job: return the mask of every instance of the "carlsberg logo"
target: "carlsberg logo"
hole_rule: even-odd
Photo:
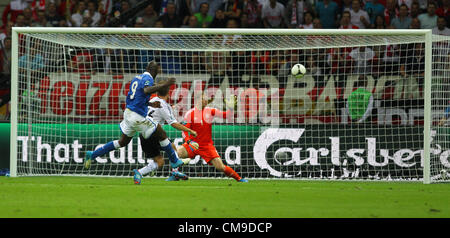
[[[325,157],[326,164],[336,166],[345,166],[351,162],[358,167],[367,164],[374,167],[380,167],[387,166],[392,161],[395,165],[405,168],[418,166],[418,162],[414,158],[420,155],[420,167],[423,167],[423,150],[400,149],[393,152],[386,149],[379,149],[377,155],[377,139],[372,137],[365,137],[366,144],[365,148],[352,148],[345,151],[345,156],[341,157],[341,146],[339,137],[328,137],[331,147],[325,148],[316,148],[312,147],[306,148],[299,147],[295,148],[283,147],[277,149],[272,156],[275,158],[281,154],[290,154],[291,159],[282,163],[282,165],[287,166],[293,164],[299,166],[306,164],[313,166],[321,166],[320,161],[324,161]],[[282,172],[275,169],[269,165],[267,156],[268,148],[277,141],[286,140],[299,144],[301,138],[305,131],[303,128],[295,129],[270,128],[264,131],[255,142],[254,150],[254,157],[257,164],[261,169],[267,169],[271,175],[278,177],[290,177],[294,176]],[[450,150],[442,151],[441,146],[436,144],[431,150],[432,155],[439,155],[439,160],[443,166],[449,168],[450,164],[449,160]],[[303,149],[309,156],[306,158],[301,158],[300,153]],[[435,135],[435,132],[431,134]]]

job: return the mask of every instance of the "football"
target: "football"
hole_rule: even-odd
[[[297,78],[299,78],[303,77],[306,72],[306,69],[304,65],[300,64],[296,64],[292,67],[291,72],[291,74]]]

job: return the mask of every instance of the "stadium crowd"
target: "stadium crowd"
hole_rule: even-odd
[[[268,0],[158,0],[150,1],[128,0],[12,0],[6,7],[2,15],[2,26],[0,30],[0,70],[2,74],[0,81],[0,108],[9,101],[9,91],[11,52],[11,30],[12,26],[27,27],[152,27],[175,28],[248,28],[350,29],[432,29],[434,34],[450,36],[450,0]],[[375,74],[382,72],[397,72],[402,75],[408,75],[412,69],[407,69],[399,60],[399,54],[403,54],[405,60],[422,60],[417,57],[408,59],[407,55],[421,52],[422,45],[416,44],[406,49],[392,45],[383,48],[367,47],[315,50],[308,52],[263,51],[259,52],[215,52],[207,53],[197,52],[131,51],[106,49],[76,49],[70,57],[69,67],[72,72],[109,73],[140,72],[145,64],[139,64],[153,58],[159,58],[165,73],[190,73],[207,72],[212,75],[209,83],[220,84],[224,74],[228,75],[233,86],[248,86],[239,78],[244,74],[269,74],[277,76],[281,87],[285,86],[286,77],[293,62],[304,62],[310,73],[319,76],[327,73],[340,73],[344,71],[362,74],[370,69]],[[342,58],[351,59],[352,67],[340,63],[345,62]],[[46,62],[39,64],[33,64],[37,69],[47,67]],[[26,55],[22,55],[18,65],[27,60]],[[107,66],[94,64],[110,62]],[[113,59],[120,56],[120,60]]]

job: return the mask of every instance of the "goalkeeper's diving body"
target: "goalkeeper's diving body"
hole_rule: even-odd
[[[132,79],[126,101],[126,107],[120,127],[122,134],[120,139],[109,142],[94,151],[87,151],[84,162],[84,168],[89,169],[93,160],[98,157],[104,155],[113,150],[126,146],[137,132],[142,135],[144,139],[148,138],[153,135],[157,138],[162,149],[168,154],[170,164],[174,169],[184,164],[182,160],[179,159],[177,154],[168,138],[166,133],[161,126],[154,122],[151,117],[147,117],[150,96],[157,91],[170,86],[175,83],[175,79],[172,78],[161,84],[155,84],[154,81],[160,69],[158,63],[152,61],[147,65],[145,73],[136,76]]]
[[[153,105],[160,105],[160,107],[155,107],[149,106],[149,111],[147,117],[151,117],[151,119],[159,125],[163,125],[166,123],[176,129],[190,133],[194,137],[198,136],[196,132],[186,127],[177,121],[174,114],[171,106],[168,102],[170,89],[168,86],[157,91],[157,96],[152,98],[150,101]],[[142,134],[140,136],[141,146],[146,158],[154,158],[148,164],[148,165],[140,169],[133,169],[134,177],[134,184],[141,184],[142,178],[145,175],[153,172],[164,165],[164,159],[161,153],[161,146],[158,137],[154,134],[145,140]],[[178,179],[187,180],[188,178],[186,175],[178,171],[173,171],[171,175],[172,176]],[[185,165],[190,162],[190,158],[182,159]]]
[[[177,148],[177,152],[180,158],[193,158],[197,155],[200,155],[202,159],[210,165],[212,165],[219,171],[239,182],[248,182],[248,180],[240,177],[238,173],[234,171],[231,167],[224,165],[214,145],[212,138],[212,122],[214,117],[227,118],[229,114],[233,113],[234,108],[236,101],[234,97],[230,100],[227,100],[226,103],[228,110],[224,112],[216,108],[206,107],[209,103],[211,101],[207,99],[205,94],[201,93],[200,95],[197,95],[194,102],[195,106],[185,114],[184,118],[186,127],[196,131],[199,134],[195,137],[185,131],[182,132],[185,143]]]

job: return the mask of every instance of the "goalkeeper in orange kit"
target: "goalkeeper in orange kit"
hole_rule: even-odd
[[[229,114],[232,114],[236,103],[236,99],[234,95],[232,99],[226,101],[226,103],[228,110],[225,112],[215,108],[207,107],[207,105],[210,101],[206,98],[204,94],[201,94],[201,97],[196,98],[194,107],[186,113],[184,119],[186,123],[185,126],[186,127],[197,132],[197,136],[195,138],[187,132],[183,132],[183,136],[185,143],[177,148],[177,153],[180,158],[193,158],[197,155],[200,155],[202,159],[210,165],[213,165],[217,170],[225,173],[229,177],[233,178],[239,182],[248,182],[248,180],[240,177],[231,167],[224,165],[214,145],[212,138],[212,122],[215,117],[227,118]],[[168,180],[178,180],[175,176]]]

